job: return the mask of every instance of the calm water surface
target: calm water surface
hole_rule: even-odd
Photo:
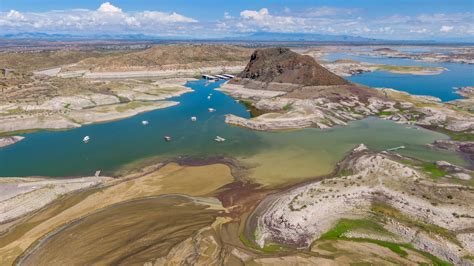
[[[438,75],[421,75],[399,74],[391,73],[383,71],[378,71],[347,77],[351,81],[372,87],[380,87],[393,88],[399,90],[408,92],[417,95],[428,95],[437,97],[444,101],[448,101],[461,98],[461,96],[453,92],[455,87],[470,86],[474,85],[474,65],[465,64],[447,63],[422,62],[414,60],[408,59],[391,58],[370,56],[360,56],[347,53],[331,53],[324,58],[327,60],[348,59],[352,59],[357,61],[381,64],[401,66],[418,66],[441,67],[449,69]]]
[[[408,147],[400,153],[427,160],[445,160],[464,165],[463,160],[454,153],[433,151],[425,145],[437,139],[448,138],[444,135],[422,129],[417,129],[374,118],[352,122],[347,126],[337,127],[326,130],[314,129],[306,129],[288,132],[257,132],[225,124],[223,115],[231,113],[239,116],[250,117],[245,107],[224,94],[214,90],[221,82],[207,84],[202,80],[187,83],[194,91],[173,99],[181,103],[177,106],[153,111],[118,121],[91,125],[65,131],[44,131],[23,135],[26,137],[23,141],[0,150],[0,176],[28,176],[32,175],[61,176],[91,175],[97,170],[109,173],[128,163],[155,156],[167,158],[183,155],[205,156],[224,155],[236,157],[254,167],[249,175],[254,178],[269,181],[276,179],[295,179],[329,173],[346,152],[359,143],[364,143],[374,149],[380,150],[402,145]],[[213,141],[217,135],[226,138],[226,142],[220,143]],[[82,138],[87,135],[91,136],[91,141],[87,144],[82,143]],[[166,135],[172,136],[172,142],[165,142],[162,137]],[[147,120],[151,123],[146,126],[141,125],[141,120]],[[209,113],[208,107],[216,108],[217,112]],[[197,116],[197,122],[190,121],[190,116]],[[213,95],[209,101],[207,97],[211,92]]]

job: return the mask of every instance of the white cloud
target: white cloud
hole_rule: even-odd
[[[97,11],[107,13],[121,13],[122,11],[123,10],[113,5],[109,2],[104,2],[106,3],[101,4]]]
[[[270,18],[269,13],[267,8],[263,8],[258,11],[250,10],[245,10],[241,12],[240,11],[240,16],[245,19],[251,19],[255,20],[260,21],[264,20],[266,18]]]
[[[197,22],[197,20],[183,16],[174,12],[170,14],[162,12],[154,11],[145,11],[140,14],[145,20],[147,20],[164,23],[192,23]]]
[[[19,12],[15,10],[10,10],[7,15],[7,19],[16,20],[23,20],[25,19],[24,15]]]
[[[21,12],[14,10],[0,12],[0,33],[9,33],[31,31],[36,31],[78,34],[103,33],[140,33],[161,35],[186,36],[227,36],[260,31],[306,33],[359,35],[365,37],[391,39],[411,39],[430,38],[434,36],[451,37],[474,37],[474,12],[421,14],[408,16],[394,13],[388,16],[371,15],[370,19],[361,9],[340,8],[325,6],[309,7],[303,10],[284,8],[275,11],[265,7],[256,10],[244,9],[236,16],[232,16],[226,11],[220,19],[214,20],[210,18],[200,22],[193,18],[174,12],[165,12],[157,10],[146,10],[138,12],[129,12],[109,2],[104,2],[95,10],[77,9],[41,12]]]
[[[441,32],[445,32],[446,33],[451,32],[454,28],[453,26],[449,26],[443,25],[440,29],[439,31]]]
[[[96,10],[78,9],[49,11],[45,12],[27,12],[23,13],[13,10],[6,13],[0,12],[0,32],[18,32],[36,30],[34,31],[77,33],[120,33],[133,32],[140,33],[145,32],[149,34],[176,34],[177,24],[183,24],[196,23],[197,20],[174,12],[170,13],[157,11],[125,12],[120,8],[111,4],[110,2],[105,2],[99,6]],[[183,28],[183,32],[189,29]]]
[[[358,12],[362,9],[354,8],[339,8],[324,6],[320,7],[315,7],[304,10],[301,14],[302,15],[308,17],[316,17],[331,16],[335,16],[350,15]]]
[[[230,12],[224,12],[224,19],[232,19],[233,17],[228,13]]]
[[[425,33],[429,31],[425,28],[421,28],[423,29],[410,29],[410,32],[413,33]]]

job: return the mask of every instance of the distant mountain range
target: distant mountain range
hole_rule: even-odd
[[[242,35],[229,37],[213,38],[186,37],[180,36],[161,36],[141,34],[90,34],[90,35],[50,33],[36,32],[22,32],[16,33],[0,34],[0,38],[9,39],[32,39],[55,40],[131,40],[135,41],[140,40],[155,41],[200,41],[242,41],[281,42],[334,42],[361,43],[402,44],[406,43],[411,44],[461,43],[474,42],[470,38],[462,39],[445,39],[436,41],[434,40],[389,40],[361,37],[362,36],[340,35],[317,34],[309,33],[289,33],[267,32],[258,32]]]
[[[308,34],[304,33],[285,33],[263,32],[258,32],[246,35],[220,38],[208,38],[186,37],[170,37],[139,34],[99,34],[85,35],[63,34],[53,34],[38,32],[21,32],[23,33],[2,34],[0,37],[12,39],[104,39],[155,40],[163,40],[167,39],[174,40],[194,40],[198,39],[221,40],[263,41],[317,41],[330,42],[328,41],[337,42],[361,42],[382,41],[376,39],[366,38],[357,36],[341,35]]]
[[[379,39],[367,38],[358,36],[340,35],[315,34],[309,33],[287,33],[265,32],[257,32],[245,36],[241,36],[226,38],[224,39],[241,40],[269,41],[304,41],[327,42],[371,42],[384,41]]]

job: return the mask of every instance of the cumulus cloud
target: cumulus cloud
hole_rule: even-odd
[[[250,10],[245,10],[241,12],[240,11],[240,16],[245,19],[250,19],[262,21],[266,18],[270,18],[269,13],[267,8],[263,8],[258,11]]]
[[[80,9],[51,11],[45,12],[29,12],[21,13],[15,10],[4,13],[0,12],[0,32],[9,32],[34,31],[56,32],[79,33],[98,33],[102,32],[109,33],[146,32],[150,34],[175,34],[179,24],[188,24],[197,23],[198,21],[192,18],[174,12],[170,13],[158,11],[126,12],[109,2],[104,2],[95,10]],[[187,28],[182,28],[184,34],[186,32]]]
[[[122,11],[123,10],[113,5],[109,2],[104,2],[106,3],[101,4],[97,11],[107,13],[121,13]]]
[[[141,13],[141,14],[145,20],[149,20],[150,22],[171,23],[192,23],[197,22],[197,20],[190,18],[184,16],[174,12],[170,14],[162,12],[154,11],[146,11]]]
[[[219,18],[202,21],[174,12],[166,12],[155,10],[148,10],[137,12],[128,12],[110,2],[104,2],[95,10],[80,9],[40,12],[21,12],[14,10],[6,12],[0,12],[0,33],[11,32],[33,31],[79,33],[140,33],[161,35],[210,37],[236,35],[259,31],[278,32],[359,35],[365,37],[391,39],[411,39],[430,38],[434,36],[451,37],[474,37],[474,13],[470,12],[445,14],[441,13],[410,15],[393,14],[388,16],[379,16],[371,14],[370,18],[366,17],[367,13],[360,9],[343,8],[326,6],[319,6],[309,7],[303,10],[284,8],[275,10],[264,7],[256,10],[244,9],[232,17],[227,11]]]
[[[15,10],[10,10],[7,15],[7,19],[14,20],[23,20],[25,19],[24,15],[19,12]]]

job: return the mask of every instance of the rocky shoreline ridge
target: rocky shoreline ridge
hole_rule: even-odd
[[[191,90],[183,85],[188,81],[200,78],[202,74],[218,74],[227,73],[234,74],[243,70],[245,63],[252,50],[248,48],[228,45],[157,45],[144,50],[114,53],[91,53],[53,52],[49,55],[56,61],[43,64],[47,54],[41,53],[30,56],[19,54],[5,54],[2,59],[5,65],[0,71],[0,134],[6,135],[16,131],[27,131],[39,129],[64,129],[78,127],[85,124],[108,121],[125,118],[141,113],[178,104],[174,101],[162,101],[168,98],[178,96]],[[31,59],[36,59],[27,64],[23,63]]]
[[[418,96],[413,96],[403,92],[385,88],[379,91],[395,98],[403,98],[405,101],[398,101],[390,98],[376,97],[370,97],[366,101],[355,95],[341,98],[336,100],[323,96],[315,98],[303,99],[291,97],[291,93],[284,91],[274,91],[249,89],[242,85],[232,84],[223,84],[218,90],[223,92],[237,99],[249,101],[255,108],[266,111],[268,113],[253,118],[247,119],[231,115],[226,116],[227,123],[258,130],[269,130],[296,129],[308,127],[327,128],[336,125],[345,125],[350,121],[361,119],[368,116],[378,116],[384,119],[406,124],[413,124],[423,126],[437,127],[456,132],[474,133],[474,115],[458,112],[446,107],[436,99],[432,97]],[[332,87],[321,87],[321,89],[338,89],[337,85]]]
[[[16,143],[24,139],[24,137],[20,136],[10,136],[6,137],[0,137],[0,148],[8,146]]]
[[[271,243],[284,244],[306,248],[328,231],[341,219],[368,219],[380,224],[384,230],[358,232],[357,230],[344,233],[345,239],[358,238],[376,239],[398,243],[411,243],[415,248],[427,252],[456,265],[472,265],[465,257],[474,254],[474,237],[472,219],[474,194],[470,186],[434,180],[410,159],[398,155],[385,152],[378,153],[370,151],[362,144],[354,149],[348,157],[339,164],[339,171],[334,177],[296,187],[269,197],[261,203],[252,216],[255,226],[255,242],[261,247]]]
[[[397,66],[374,64],[375,63],[360,62],[352,60],[337,60],[332,62],[320,61],[321,65],[332,72],[338,75],[343,77],[356,75],[369,72],[379,71],[383,71],[398,74],[423,75],[437,75],[442,73],[447,70],[446,68],[436,67],[405,66]]]
[[[48,69],[35,72],[36,75],[45,75],[53,77],[70,78],[74,78],[103,79],[132,78],[191,78],[201,74],[220,74],[224,72],[227,73],[237,73],[243,70],[245,66],[243,65],[236,65],[228,66],[223,65],[219,66],[194,68],[178,68],[180,67],[160,70],[144,70],[140,69],[136,70],[98,71],[92,71],[87,69],[79,70],[70,70],[58,68]]]
[[[94,187],[113,180],[114,178],[96,175],[88,177],[55,179],[47,178],[26,177],[16,178],[1,178],[0,183],[0,189],[3,193],[0,197],[0,224],[6,223],[38,210],[52,202],[58,199],[62,196],[73,192]]]
[[[374,56],[379,56],[391,58],[405,58],[419,61],[428,62],[447,62],[469,64],[474,64],[473,49],[468,47],[454,50],[449,53],[428,52],[418,53],[409,53],[400,51],[390,48],[381,48],[375,49],[369,52],[358,52],[359,55]]]
[[[79,127],[86,124],[116,120],[136,115],[140,113],[173,106],[180,103],[173,101],[166,101],[165,99],[178,96],[184,93],[193,91],[183,85],[194,78],[173,78],[157,80],[150,83],[138,81],[119,81],[95,80],[105,86],[116,86],[106,93],[94,92],[86,92],[68,96],[58,96],[39,102],[30,102],[7,103],[0,106],[0,133],[29,130],[44,129],[63,129]]]

